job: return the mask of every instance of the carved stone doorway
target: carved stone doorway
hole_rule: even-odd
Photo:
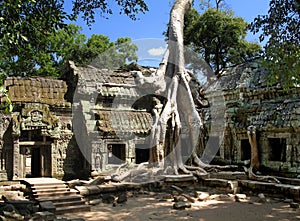
[[[32,142],[31,146],[28,141],[26,145],[20,145],[21,157],[20,164],[21,172],[22,170],[21,175],[24,177],[51,177],[51,144],[47,143]]]

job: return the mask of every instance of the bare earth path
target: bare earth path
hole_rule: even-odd
[[[210,201],[192,203],[192,207],[184,210],[176,210],[172,208],[174,202],[170,201],[162,200],[165,194],[161,193],[151,193],[149,194],[139,194],[128,198],[127,202],[123,204],[118,204],[114,206],[111,204],[104,204],[102,203],[96,206],[93,206],[91,212],[65,214],[64,217],[73,218],[83,218],[87,221],[121,221],[140,221],[151,220],[172,221],[176,220],[207,221],[279,221],[291,221],[300,220],[300,209],[294,209],[290,208],[289,203],[279,202],[278,200],[272,199],[268,202],[264,203],[258,203],[258,197],[251,197],[241,202],[236,202],[226,195],[216,200],[208,200]]]

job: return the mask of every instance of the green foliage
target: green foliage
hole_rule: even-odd
[[[8,96],[7,91],[3,86],[0,86],[0,110],[4,110],[5,113],[11,113],[13,109],[13,106],[11,101]]]
[[[67,15],[63,9],[63,2],[52,0],[3,0],[0,4],[0,42],[1,50],[0,54],[1,62],[0,71],[9,74],[21,75],[24,71],[25,72],[30,74],[35,71],[37,67],[43,65],[45,59],[44,52],[47,51],[47,43],[45,40],[50,34],[64,26],[64,20],[67,19]]]
[[[81,15],[82,17],[87,23],[89,25],[94,22],[95,22],[95,13],[97,12],[102,16],[113,13],[112,8],[112,2],[116,4],[120,9],[119,13],[124,14],[128,16],[132,19],[135,20],[136,18],[136,14],[141,13],[148,11],[148,8],[144,0],[117,0],[113,1],[103,0],[74,0],[73,2],[72,17],[75,18]]]
[[[136,51],[138,49],[136,45],[132,43],[130,38],[118,38],[116,42],[112,43],[110,43],[110,47],[108,48],[103,48],[104,50],[100,53],[96,54],[91,60],[91,65],[95,66],[95,67],[111,69],[117,69],[121,68],[125,66],[127,62],[137,61]],[[92,50],[96,47],[95,43],[100,43],[97,41],[95,42],[90,42],[90,46]]]
[[[245,41],[248,24],[241,17],[234,17],[233,13],[228,11],[223,11],[212,8],[208,8],[201,16],[196,9],[191,9],[187,15],[185,21],[184,37],[185,41],[185,45],[187,45],[199,54],[210,66],[217,75],[221,69],[228,66],[248,61],[252,59],[258,55],[261,48],[258,44]]]
[[[51,47],[55,52],[55,56],[53,56],[54,62],[58,68],[70,59],[79,65],[92,65],[101,68],[116,69],[122,67],[127,62],[133,61],[137,60],[136,52],[138,48],[132,43],[130,38],[120,38],[115,42],[110,41],[109,37],[99,34],[93,34],[90,38],[86,40],[86,36],[80,33],[81,28],[75,25],[70,24],[66,29],[59,30],[51,36]]]
[[[27,57],[22,57],[17,60],[13,57],[9,57],[5,54],[5,50],[0,53],[0,60],[2,67],[6,64],[6,68],[2,68],[2,76],[9,75],[21,75],[25,72],[27,76],[33,75],[48,76],[58,76],[61,68],[67,60],[71,60],[80,65],[86,65],[90,64],[95,65],[100,68],[119,68],[130,61],[136,61],[137,57],[135,53],[137,50],[137,46],[132,43],[130,38],[120,38],[115,42],[111,42],[108,36],[94,34],[88,40],[85,35],[80,33],[81,27],[71,24],[64,28],[50,34],[44,39],[46,47],[45,51],[40,50],[33,53],[35,50],[31,51],[31,54],[27,53]],[[39,61],[37,63],[31,61]],[[12,74],[11,70],[15,71]]]
[[[0,73],[1,77],[7,75],[24,76],[38,75],[49,76],[58,76],[58,68],[62,61],[69,59],[68,56],[72,58],[77,57],[78,62],[83,64],[86,60],[81,61],[86,55],[89,56],[90,49],[86,48],[87,44],[82,47],[85,41],[84,36],[79,34],[75,27],[68,27],[69,30],[66,29],[66,20],[74,20],[81,15],[89,25],[94,21],[95,12],[100,12],[101,15],[112,13],[112,7],[111,3],[116,3],[119,8],[121,13],[128,15],[131,19],[136,19],[135,15],[140,12],[144,12],[148,10],[147,6],[143,0],[129,0],[121,1],[117,0],[113,1],[103,0],[78,0],[66,2],[62,0],[4,0],[0,2]],[[71,14],[67,13],[64,8],[64,4],[69,4],[73,5],[73,10]],[[68,43],[61,36],[68,36]],[[62,35],[57,37],[60,41],[55,42],[57,34]],[[77,48],[80,49],[77,56]],[[72,30],[75,35],[77,36],[72,36]],[[63,44],[67,48],[61,47]],[[56,32],[61,30],[61,33]]]
[[[279,82],[283,83],[284,87],[289,87],[297,85],[300,85],[300,16],[300,0],[270,0],[268,15],[260,15],[250,24],[251,30],[254,33],[263,32],[260,36],[260,41],[268,40],[264,48],[264,59],[263,64],[270,72],[269,80],[270,84],[275,84]]]
[[[49,44],[49,48],[51,48],[51,59],[50,63],[59,71],[59,69],[65,62],[69,60],[73,60],[81,64],[85,62],[83,60],[87,54],[87,50],[85,44],[87,39],[85,35],[80,33],[82,28],[73,24],[69,24],[66,28],[59,30],[54,33],[52,33],[48,40]]]

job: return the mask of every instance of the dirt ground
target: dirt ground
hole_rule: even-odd
[[[215,199],[205,201],[192,203],[191,208],[187,208],[184,210],[177,210],[173,209],[174,202],[171,200],[163,200],[165,193],[159,193],[149,192],[128,197],[128,201],[123,204],[117,204],[114,206],[111,204],[105,204],[101,203],[91,208],[91,212],[81,212],[69,214],[65,214],[64,217],[73,218],[83,218],[87,221],[137,221],[155,220],[168,221],[180,220],[199,221],[272,221],[291,221],[300,220],[300,209],[294,209],[290,208],[290,204],[279,199],[273,198],[264,203],[259,203],[259,198],[254,196],[241,200],[241,202],[237,202],[227,195],[224,194],[220,195]]]

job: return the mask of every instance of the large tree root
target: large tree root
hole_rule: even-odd
[[[248,177],[249,179],[259,181],[273,183],[281,183],[278,179],[272,176],[265,176],[257,175],[253,172],[253,168],[251,166],[248,171]]]
[[[270,176],[265,176],[257,175],[252,171],[254,170],[258,170],[260,166],[259,158],[257,140],[256,133],[256,127],[254,126],[249,126],[247,129],[247,133],[249,141],[251,148],[251,158],[250,167],[248,170],[248,178],[252,180],[262,181],[265,182],[280,183],[280,181],[274,177]]]
[[[149,87],[154,88],[151,93],[164,96],[166,100],[162,109],[158,105],[156,110],[152,110],[155,116],[155,120],[151,131],[150,138],[151,151],[150,156],[150,163],[153,167],[152,169],[148,168],[151,172],[149,173],[154,176],[161,173],[172,173],[177,175],[181,173],[188,174],[208,174],[207,170],[213,170],[236,169],[236,166],[228,166],[208,165],[202,162],[196,155],[195,151],[199,138],[200,128],[203,123],[197,111],[188,80],[189,75],[185,68],[183,33],[184,23],[184,16],[192,4],[193,0],[176,0],[170,14],[169,31],[169,38],[168,47],[161,64],[156,72],[151,77],[145,77],[140,73],[136,73],[135,80],[139,86],[142,86],[143,90]],[[190,144],[186,146],[181,145],[180,137],[183,121],[189,126],[189,139]],[[185,165],[182,158],[181,148],[190,148],[189,152],[192,154],[192,160],[196,166],[194,167]],[[135,169],[118,176],[118,180],[123,180],[127,177],[131,177],[135,174],[141,174],[145,175],[143,169]]]

